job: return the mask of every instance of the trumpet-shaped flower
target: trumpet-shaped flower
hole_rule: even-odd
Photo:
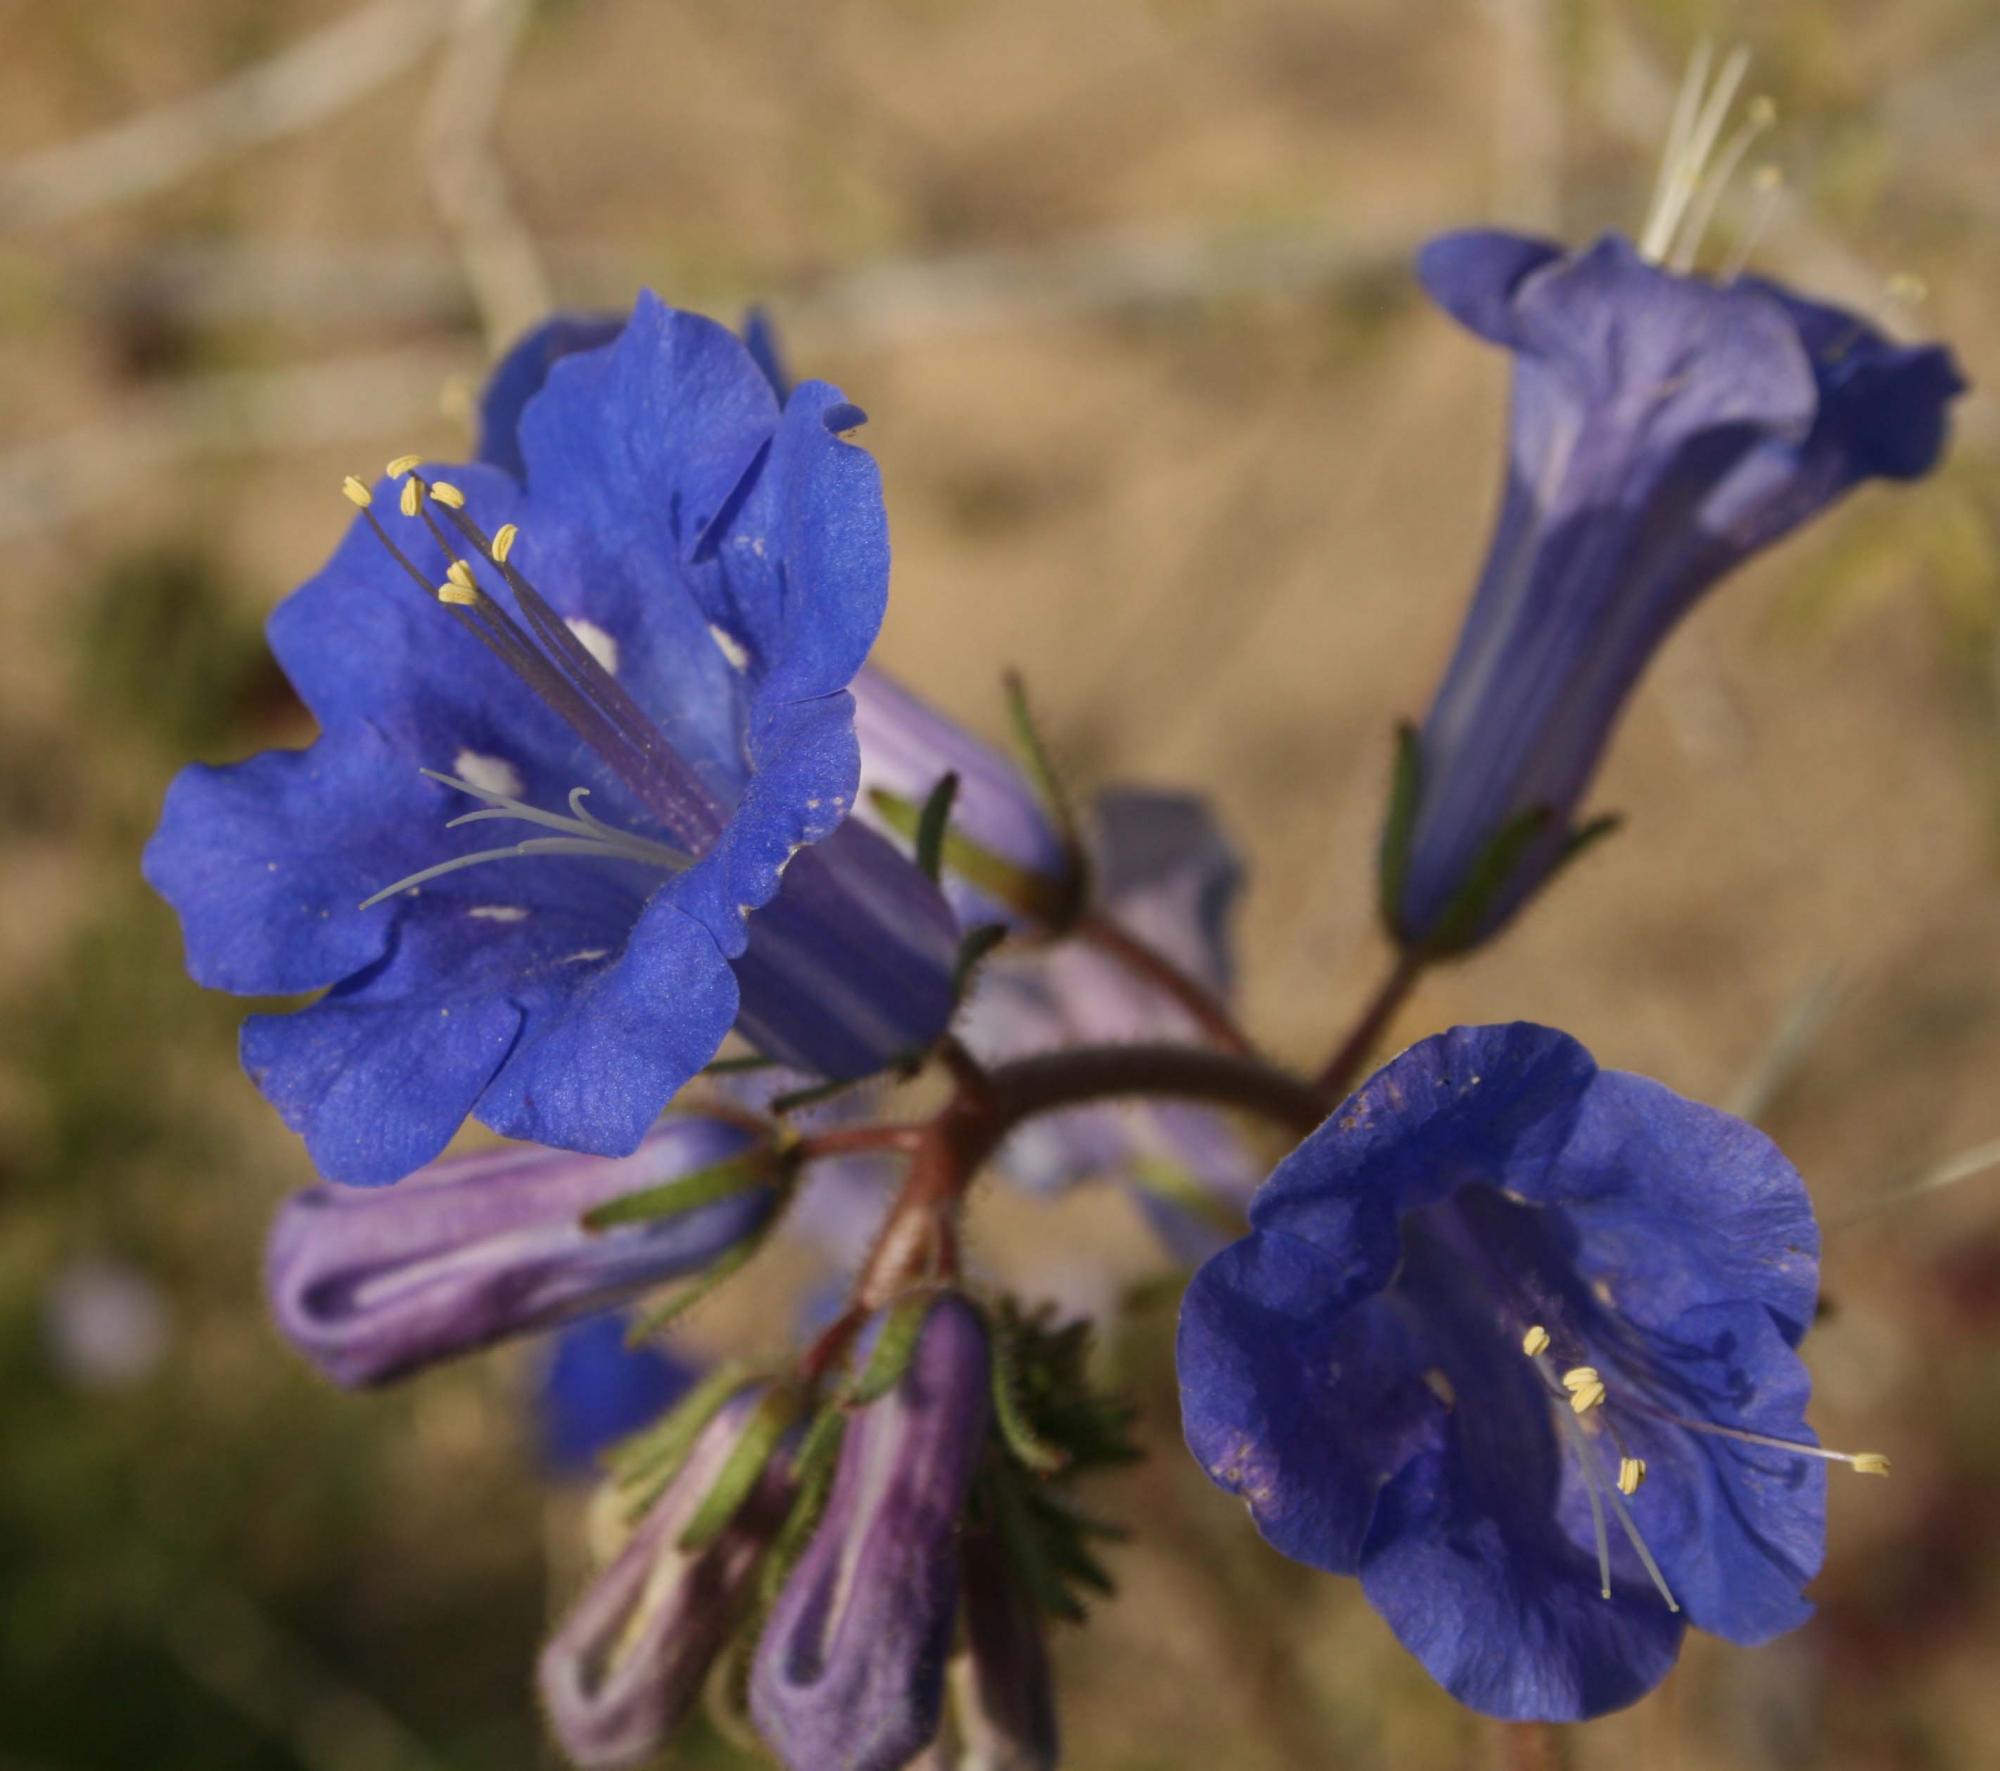
[[[1390,918],[1405,944],[1450,952],[1486,938],[1535,891],[1576,842],[1575,815],[1623,703],[1667,632],[1711,584],[1869,478],[1914,479],[1932,468],[1945,442],[1947,407],[1963,385],[1943,348],[1895,344],[1862,319],[1754,277],[1720,281],[1661,268],[1614,235],[1579,253],[1515,234],[1472,231],[1433,240],[1418,264],[1426,289],[1462,325],[1513,354],[1513,402],[1504,488],[1487,561],[1452,660],[1420,733],[1402,833],[1392,833],[1384,891]]]
[[[1802,1419],[1809,1382],[1794,1349],[1815,1309],[1817,1234],[1802,1181],[1768,1138],[1638,1076],[1602,1070],[1565,1034],[1519,1024],[1457,1030],[1423,1041],[1382,1070],[1281,1164],[1254,1201],[1251,1233],[1201,1268],[1184,1302],[1177,1354],[1187,1441],[1213,1481],[1243,1497],[1265,1539],[1297,1561],[1360,1579],[1365,1595],[1432,1675],[1465,1703],[1501,1718],[1575,1720],[1633,1701],[1665,1676],[1687,1623],[1743,1644],[1775,1637],[1809,1615],[1801,1590],[1821,1562],[1826,1459],[1879,1471],[1881,1459],[1823,1452]]]
[[[868,651],[884,610],[889,550],[876,468],[845,436],[863,416],[826,383],[802,383],[781,406],[754,359],[728,330],[645,297],[611,343],[543,330],[499,371],[484,420],[489,464],[433,470],[407,458],[376,488],[348,482],[361,513],[326,567],[272,615],[272,650],[324,731],[313,747],[181,775],[146,854],[146,875],[180,912],[196,979],[243,994],[327,993],[298,1014],[253,1016],[242,1037],[245,1066],[332,1179],[392,1181],[434,1156],[469,1112],[506,1134],[601,1154],[623,1154],[737,1023],[776,1058],[821,1075],[861,1075],[929,1042],[949,1019],[957,927],[936,888],[874,833],[847,822],[860,776],[848,684]]]

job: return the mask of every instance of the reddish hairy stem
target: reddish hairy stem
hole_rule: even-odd
[[[1254,1055],[1255,1047],[1214,993],[1164,955],[1097,909],[1086,909],[1070,931],[1120,961],[1134,975],[1148,981],[1175,1001],[1218,1049],[1240,1056]]]
[[[1317,1077],[1315,1086],[1324,1104],[1336,1105],[1350,1092],[1361,1075],[1393,1016],[1405,1002],[1426,967],[1422,955],[1404,950],[1356,1023]]]
[[[1326,1116],[1323,1102],[1308,1084],[1256,1058],[1180,1044],[1087,1047],[1051,1053],[976,1072],[931,1123],[916,1130],[908,1173],[855,1288],[853,1309],[864,1312],[880,1307],[914,1276],[948,1276],[956,1270],[955,1210],[973,1177],[1017,1124],[1041,1114],[1126,1096],[1164,1096],[1205,1102],[1258,1115],[1304,1137]]]

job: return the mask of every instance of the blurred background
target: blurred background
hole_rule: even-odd
[[[1408,266],[1427,231],[1491,219],[1584,236],[1639,221],[1680,65],[1703,32],[1750,44],[1787,191],[1754,245],[1757,267],[1880,315],[1897,278],[1929,286],[1893,323],[1951,339],[1979,384],[2000,341],[2000,8],[1989,1],[1228,0],[0,0],[0,1548],[0,1771],[503,1771],[551,1764],[525,1684],[539,1632],[575,1582],[578,1501],[538,1469],[528,1409],[534,1355],[499,1354],[376,1398],[337,1394],[278,1342],[259,1301],[258,1249],[271,1208],[309,1169],[234,1065],[239,1004],[196,991],[135,860],[173,770],[311,736],[259,641],[261,618],[326,555],[349,515],[338,481],[407,449],[452,456],[483,364],[549,303],[623,307],[639,284],[725,317],[768,300],[800,371],[834,378],[870,410],[897,546],[885,661],[978,728],[1000,731],[999,670],[1022,668],[1073,781],[1193,784],[1212,794],[1256,870],[1242,936],[1248,1024],[1301,1063],[1317,1058],[1383,967],[1369,871],[1395,718],[1422,710],[1479,560],[1497,476],[1505,366],[1420,299]],[[1810,1627],[1755,1653],[1696,1640],[1665,1690],[1573,1739],[1580,1768],[1990,1766],[2000,1614],[2000,1175],[1889,1203],[1912,1184],[1999,1160],[2000,421],[1976,393],[1945,471],[1913,492],[1870,491],[1721,590],[1667,650],[1632,709],[1595,797],[1631,820],[1485,957],[1433,976],[1396,1024],[1398,1043],[1453,1021],[1529,1017],[1567,1027],[1603,1059],[1760,1118],[1809,1176],[1828,1227],[1828,1318],[1809,1344],[1824,1436],[1894,1455],[1890,1483],[1833,1482],[1831,1553]],[[1106,1336],[1106,1373],[1141,1401],[1155,1456],[1095,1498],[1143,1530],[1114,1560],[1124,1594],[1057,1642],[1070,1764],[1088,1769],[1485,1766],[1506,1746],[1432,1687],[1351,1588],[1284,1563],[1179,1451],[1168,1360],[1171,1294]],[[1152,1268],[1128,1208],[1100,1191],[1053,1206],[982,1194],[977,1233],[1027,1291],[1103,1297]],[[751,1763],[704,1735],[676,1763]],[[727,1300],[693,1334],[727,1338]]]

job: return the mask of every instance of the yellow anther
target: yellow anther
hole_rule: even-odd
[[[1593,1408],[1603,1403],[1607,1393],[1605,1385],[1600,1381],[1594,1381],[1572,1389],[1570,1400],[1573,1411],[1580,1416],[1586,1414]]]
[[[507,560],[518,535],[518,527],[511,523],[505,523],[497,530],[490,543],[490,555],[495,563],[503,563]]]
[[[469,593],[476,594],[476,584],[469,567],[463,559],[454,559],[447,568],[446,577],[448,582]]]
[[[1643,1459],[1626,1456],[1620,1459],[1616,1482],[1619,1492],[1629,1497],[1637,1492],[1644,1480],[1647,1472],[1647,1465]]]
[[[414,517],[418,514],[420,498],[419,484],[413,477],[403,481],[400,497],[400,506],[403,514],[407,517]]]
[[[385,471],[389,477],[399,477],[413,471],[422,461],[422,456],[417,454],[407,454],[396,457],[387,464]]]
[[[436,593],[439,601],[447,605],[468,606],[476,604],[479,599],[479,592],[469,584],[461,584],[448,579],[445,583],[439,586]]]
[[[1594,1385],[1600,1384],[1601,1375],[1597,1369],[1589,1366],[1578,1366],[1567,1371],[1562,1375],[1561,1382],[1565,1388],[1574,1391]]]
[[[347,499],[359,508],[368,508],[372,502],[371,490],[357,476],[347,475],[343,481],[342,490]]]
[[[1760,131],[1770,128],[1776,122],[1777,108],[1775,101],[1767,95],[1758,95],[1746,108],[1746,121],[1751,128]]]
[[[462,492],[455,486],[447,482],[438,481],[431,484],[429,490],[430,497],[437,502],[453,509],[462,509],[465,502]]]
[[[1869,1452],[1854,1455],[1851,1460],[1851,1467],[1859,1474],[1887,1477],[1890,1473],[1890,1460],[1885,1454]]]
[[[1530,1327],[1522,1338],[1522,1352],[1532,1359],[1545,1352],[1551,1343],[1551,1338],[1545,1327],[1538,1324]]]

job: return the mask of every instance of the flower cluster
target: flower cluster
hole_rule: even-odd
[[[1096,1383],[1085,1326],[1024,1307],[968,1255],[960,1223],[972,1178],[990,1165],[1044,1195],[1104,1180],[1128,1189],[1187,1285],[1176,1352],[1187,1446],[1283,1555],[1353,1580],[1412,1654],[1463,1704],[1508,1720],[1573,1721],[1635,1700],[1666,1675],[1688,1624],[1745,1644],[1797,1627],[1823,1553],[1826,1467],[1884,1473],[1887,1460],[1818,1446],[1798,1347],[1815,1314],[1817,1233],[1805,1183],[1763,1134],[1525,1023],[1428,1037],[1348,1092],[1420,969],[1488,942],[1601,826],[1578,813],[1622,705],[1669,628],[1721,577],[1869,479],[1915,480],[1938,460],[1959,381],[1949,357],[1761,279],[1693,270],[1683,179],[1644,250],[1614,236],[1578,252],[1506,233],[1453,234],[1425,248],[1418,274],[1446,311],[1515,358],[1504,489],[1489,558],[1429,716],[1406,734],[1381,852],[1394,980],[1313,1081],[1271,1062],[1235,1022],[1230,925],[1245,869],[1203,802],[1162,788],[1107,788],[1076,810],[1014,686],[1014,753],[980,738],[869,661],[889,581],[888,522],[857,408],[824,382],[791,383],[761,319],[742,336],[644,295],[629,316],[554,318],[498,366],[468,464],[403,459],[345,488],[357,515],[326,566],[273,613],[270,644],[321,732],[311,746],[188,771],[172,786],[144,870],[180,915],[195,978],[226,991],[316,999],[247,1021],[242,1061],[325,1177],[283,1205],[269,1240],[268,1291],[279,1329],[336,1383],[369,1387],[517,1336],[552,1333],[540,1404],[551,1466],[600,1469],[611,1540],[541,1655],[539,1694],[562,1749],[583,1768],[636,1766],[706,1701],[799,1771],[1057,1764],[1048,1629],[1110,1583],[1074,1483],[1131,1456],[1128,1412]],[[849,1270],[833,1299],[763,1307],[771,1348],[737,1360],[663,1341],[680,1314],[783,1235]],[[941,1080],[914,1118],[884,1104],[919,1071]],[[468,1116],[515,1142],[444,1153]]]

